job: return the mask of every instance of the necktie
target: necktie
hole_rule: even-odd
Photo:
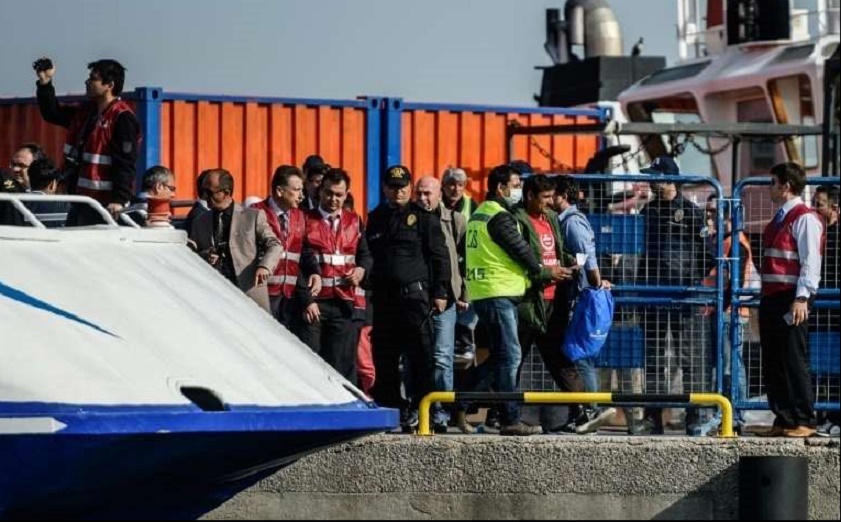
[[[223,215],[220,211],[217,216],[216,229],[214,233],[214,237],[215,245],[217,246],[225,242],[224,233]]]
[[[781,207],[776,213],[772,223],[776,226],[779,226],[782,222],[785,214],[783,208]]]

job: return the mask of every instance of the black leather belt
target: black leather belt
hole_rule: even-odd
[[[418,281],[401,286],[400,291],[403,296],[407,295],[417,291],[425,291],[428,287],[427,283]]]

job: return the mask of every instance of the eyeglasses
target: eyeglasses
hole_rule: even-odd
[[[24,169],[28,169],[29,167],[30,166],[21,162],[15,162],[13,161],[9,163],[9,167],[13,169],[17,168]]]
[[[218,193],[225,192],[226,192],[226,189],[219,189],[215,190],[208,188],[203,188],[201,192],[207,199],[209,199],[214,195]]]

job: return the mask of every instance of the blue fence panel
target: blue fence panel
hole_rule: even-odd
[[[824,252],[822,282],[811,310],[808,340],[816,410],[841,410],[841,389],[839,375],[841,371],[841,356],[840,339],[838,273],[826,273],[827,265],[837,272],[838,262],[838,247],[836,243]],[[735,306],[731,310],[731,329],[727,332],[732,360],[740,361],[744,382],[733,379],[728,392],[736,409],[768,409],[765,397],[760,339],[755,324],[758,318],[756,310],[759,304],[759,288],[747,288],[741,279],[746,256],[740,244],[736,241],[731,261],[733,277],[728,291]],[[771,183],[771,176],[742,179],[733,190],[733,222],[734,234],[744,233],[749,237],[752,248],[753,269],[760,269],[762,254],[761,233],[778,208],[771,202],[767,188]],[[811,206],[811,198],[817,186],[839,186],[839,177],[808,178],[803,202]],[[752,310],[748,329],[740,328],[738,319],[743,308]],[[824,288],[828,281],[837,287]]]
[[[587,217],[594,231],[596,248],[599,254],[621,254],[642,255],[644,246],[645,221],[642,215],[626,215],[592,214]]]

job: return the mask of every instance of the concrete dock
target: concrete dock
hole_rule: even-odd
[[[839,439],[766,439],[751,437],[732,439],[673,437],[583,436],[553,436],[516,437],[448,435],[427,437],[388,434],[370,437],[310,455],[243,491],[203,517],[209,519],[439,519],[737,519],[739,512],[739,458],[745,456],[806,456],[809,461],[809,517],[816,520],[839,520],[841,495],[841,472],[839,468]]]

